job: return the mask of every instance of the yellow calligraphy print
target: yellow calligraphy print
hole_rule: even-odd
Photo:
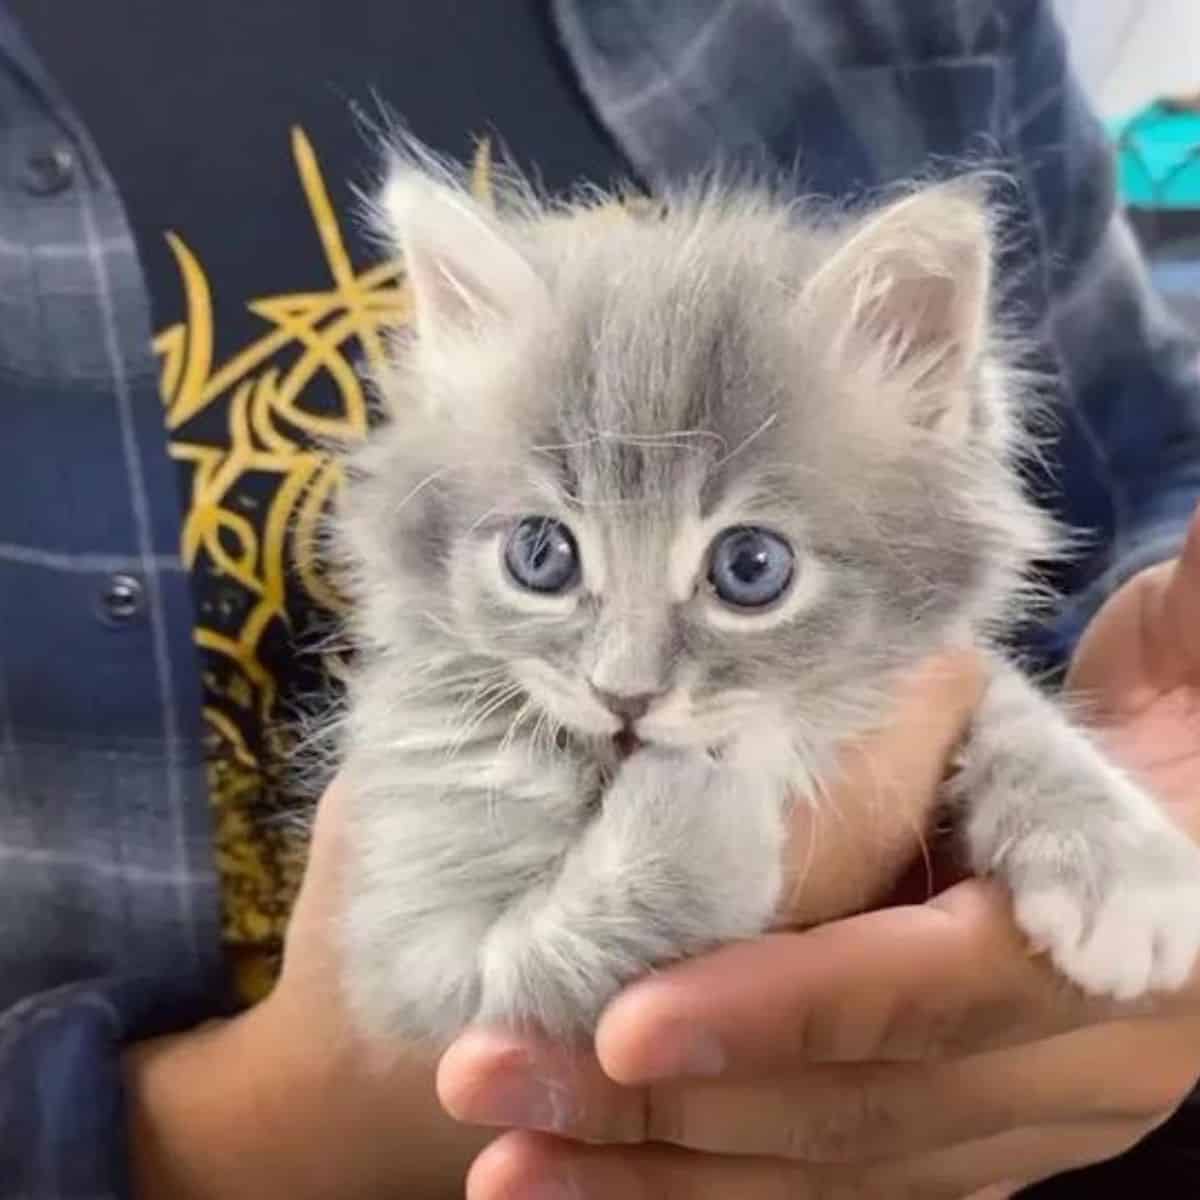
[[[261,333],[222,361],[217,358],[215,290],[220,288],[178,231],[165,234],[179,274],[184,316],[154,338],[171,453],[185,473],[182,555],[195,580],[198,612],[195,637],[203,660],[204,703],[217,858],[224,896],[224,935],[243,995],[252,1000],[268,989],[302,862],[279,812],[287,749],[279,679],[307,630],[296,628],[296,613],[337,611],[339,598],[320,568],[319,539],[322,517],[340,480],[339,465],[322,446],[359,438],[368,430],[368,404],[360,369],[381,363],[385,330],[409,319],[410,303],[398,261],[384,261],[356,271],[313,146],[302,129],[291,131],[293,159],[327,275],[309,291],[251,298],[246,306],[262,323]],[[485,142],[477,153],[471,177],[476,196],[490,198],[490,156]],[[319,411],[305,400],[318,383],[324,400]]]

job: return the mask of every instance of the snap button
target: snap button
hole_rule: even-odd
[[[24,183],[27,190],[34,195],[47,196],[65,190],[73,181],[75,170],[75,156],[70,147],[61,144],[34,150],[25,161]]]
[[[142,582],[135,576],[125,573],[118,573],[111,576],[105,583],[100,600],[101,613],[105,620],[114,625],[125,625],[141,614],[144,605],[144,588]]]

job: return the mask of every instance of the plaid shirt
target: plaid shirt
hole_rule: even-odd
[[[91,143],[0,4],[0,455],[0,1112],[0,1197],[100,1197],[119,1193],[121,1142],[115,1048],[122,1038],[195,1010],[191,995],[218,997],[222,981],[217,898],[199,720],[199,687],[188,578],[179,558],[178,470],[168,457],[146,295],[122,204]]]
[[[4,431],[0,502],[0,1198],[96,1199],[127,1194],[116,1053],[124,1040],[186,1025],[223,1003],[216,895],[199,739],[198,694],[186,580],[178,558],[177,500],[151,360],[147,296],[120,201],[89,141],[0,3],[0,359]],[[1063,580],[1072,596],[1035,645],[1047,660],[1062,659],[1103,597],[1138,568],[1174,552],[1200,488],[1200,358],[1150,293],[1116,202],[1105,139],[1069,74],[1048,2],[1032,0],[553,0],[553,16],[584,93],[637,172],[651,185],[722,157],[795,169],[801,187],[832,195],[867,192],[915,173],[945,173],[965,155],[985,155],[1014,178],[1015,237],[1002,265],[1023,316],[1061,382],[1063,426],[1043,488],[1068,521],[1095,531],[1095,551]]]

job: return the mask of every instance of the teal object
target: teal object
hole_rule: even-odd
[[[1125,203],[1137,208],[1161,210],[1200,210],[1200,111],[1161,100],[1130,116],[1109,124],[1109,131],[1117,150],[1119,188]]]

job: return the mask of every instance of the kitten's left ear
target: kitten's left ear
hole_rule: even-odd
[[[903,380],[914,400],[908,417],[920,425],[964,437],[969,425],[969,408],[973,389],[965,386],[983,354],[988,336],[992,243],[984,183],[969,178],[922,189],[864,220],[804,286],[800,302],[840,326],[840,336],[833,339],[836,351],[847,350],[852,339],[861,349],[864,334],[883,356],[884,368]]]
[[[409,162],[398,162],[392,169],[376,207],[378,223],[400,249],[415,307],[415,324],[420,344],[431,350],[458,335],[470,335],[517,317],[532,305],[546,303],[546,287],[496,217],[453,180],[443,178]]]

